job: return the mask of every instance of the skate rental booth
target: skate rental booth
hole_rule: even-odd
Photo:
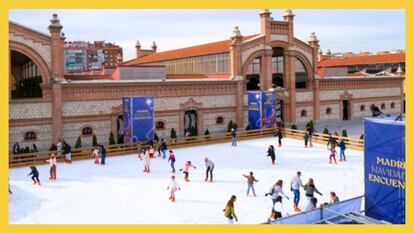
[[[322,204],[319,208],[289,216],[270,222],[270,224],[405,224],[405,116],[401,116],[395,117],[373,118],[366,118],[364,122],[364,176],[365,190],[364,195],[336,203],[332,205],[326,204]]]

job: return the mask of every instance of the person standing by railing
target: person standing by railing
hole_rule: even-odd
[[[100,164],[99,153],[99,148],[100,147],[96,146],[92,153],[92,155],[95,159],[94,163],[96,164]]]
[[[233,127],[231,130],[230,136],[231,134],[232,142],[232,146],[236,147],[237,145],[237,134],[235,130],[234,129]]]
[[[106,154],[106,150],[104,146],[105,145],[100,145],[101,161],[101,165],[105,165]]]
[[[14,142],[13,149],[13,154],[15,155],[20,153],[21,151],[20,146],[18,142],[16,142],[15,144]]]
[[[65,154],[66,163],[70,164],[72,163],[71,158],[71,147],[70,145],[65,142],[67,141],[63,141],[63,150]]]
[[[56,180],[57,166],[57,162],[56,155],[57,154],[53,153],[50,155],[50,159],[46,160],[50,165],[50,176],[49,180]]]
[[[345,163],[346,159],[345,153],[346,145],[346,144],[344,140],[342,139],[339,144],[340,152],[340,159],[341,163],[343,160]]]
[[[315,131],[314,129],[313,129],[309,126],[307,126],[308,138],[310,148],[311,147],[313,147],[312,138]]]

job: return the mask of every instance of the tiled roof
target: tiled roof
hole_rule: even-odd
[[[224,74],[167,74],[166,77],[168,79],[192,79],[197,78],[195,79],[205,78],[222,79],[228,79],[230,76],[230,74],[226,73]]]
[[[215,42],[183,48],[172,50],[151,54],[131,60],[122,64],[125,65],[132,65],[142,63],[161,61],[177,58],[181,58],[202,55],[220,53],[229,52],[230,49],[231,39]],[[256,34],[254,35],[244,36],[242,41],[245,41],[254,37],[258,35]]]
[[[370,55],[358,55],[350,57],[340,58],[327,58],[319,62],[318,66],[321,67],[325,67],[346,66],[350,65],[369,64],[389,63],[400,62],[405,62],[405,53],[396,53],[392,54],[388,54]]]

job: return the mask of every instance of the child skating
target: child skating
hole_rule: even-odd
[[[52,153],[50,159],[46,160],[50,165],[50,176],[49,180],[56,180],[57,161],[56,156],[54,153]]]
[[[253,175],[253,173],[251,170],[248,176],[243,174],[244,177],[247,178],[248,187],[247,191],[247,195],[248,197],[251,189],[252,191],[254,196],[256,196],[255,190],[254,187],[254,182],[258,182]]]
[[[340,159],[341,163],[343,160],[345,163],[346,159],[345,154],[346,144],[344,140],[342,139],[339,144],[340,152]]]
[[[189,169],[191,168],[196,169],[196,167],[191,164],[191,161],[187,161],[184,165],[182,169],[180,169],[181,172],[182,170],[185,175],[184,180],[187,182],[191,181],[188,179],[189,175]]]
[[[150,173],[150,156],[149,151],[146,151],[143,156],[144,168],[143,172]]]
[[[336,152],[335,148],[331,148],[330,151],[329,161],[331,161],[328,163],[332,164],[332,159],[334,160],[335,164],[337,164],[336,157]]]
[[[95,159],[94,163],[99,165],[100,164],[100,160],[99,155],[100,157],[99,152],[99,148],[98,146],[96,147],[95,148],[92,153],[92,155]]]
[[[180,188],[176,181],[175,180],[175,176],[171,176],[171,182],[167,188],[170,192],[170,197],[169,199],[173,202],[175,202],[175,192],[178,190],[180,190]]]
[[[170,150],[169,153],[169,157],[168,162],[170,162],[170,165],[172,169],[172,173],[175,173],[175,165],[174,167],[175,161],[176,161],[175,156],[172,150]]]
[[[155,158],[154,153],[154,147],[152,146],[150,146],[149,153],[149,158]]]
[[[278,147],[281,147],[282,145],[282,141],[283,135],[280,129],[278,129],[275,134],[274,136],[278,137]]]
[[[31,178],[33,181],[33,185],[37,185],[35,184],[41,185],[39,178],[39,173],[36,167],[34,166],[32,166],[30,167],[31,171],[27,176],[31,176],[29,175],[33,176]]]

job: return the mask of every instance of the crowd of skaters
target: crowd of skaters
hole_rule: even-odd
[[[170,195],[169,199],[174,203],[176,199],[175,193],[181,189],[176,180],[175,170],[175,165],[176,159],[173,151],[168,149],[167,142],[163,139],[155,143],[150,142],[148,148],[138,145],[138,157],[143,163],[144,168],[143,172],[150,173],[151,158],[159,157],[166,160],[168,152],[168,162],[172,168],[171,172],[170,183],[167,188]],[[300,196],[300,190],[303,189],[308,202],[305,209],[307,211],[317,208],[318,200],[314,194],[323,195],[317,188],[313,179],[309,178],[307,183],[303,184],[301,178],[302,174],[299,170],[292,178],[290,182],[290,190],[293,194],[293,208],[294,212],[299,212],[303,211],[299,208]],[[265,195],[271,197],[271,208],[270,215],[268,219],[269,222],[282,217],[284,208],[283,203],[283,199],[289,200],[289,196],[283,191],[283,180],[277,180]],[[59,139],[57,146],[57,153],[51,153],[50,158],[46,161],[50,166],[50,176],[49,180],[53,181],[57,179],[57,155],[64,154],[66,163],[71,164],[71,147],[63,140]],[[330,133],[327,146],[330,153],[329,159],[332,164],[332,158],[336,164],[336,153],[335,148],[339,145],[340,151],[340,161],[346,161],[345,152],[346,147],[343,139],[338,143],[336,139]],[[223,210],[229,224],[238,221],[235,210],[236,195],[232,195]],[[94,148],[92,155],[95,164],[105,165],[106,149],[102,144]],[[203,160],[206,170],[205,182],[213,182],[213,172],[215,165],[211,159],[205,157]],[[256,197],[256,193],[254,187],[254,183],[258,181],[253,174],[251,170],[248,175],[241,174],[247,179],[247,190],[246,195],[249,196],[251,190],[254,197]],[[185,182],[190,182],[189,177],[190,169],[196,169],[196,166],[190,161],[186,161],[183,166],[179,171],[183,173]],[[35,166],[31,166],[29,176],[31,176],[34,185],[41,185],[39,177],[39,172]],[[308,128],[307,133],[304,138],[305,143],[305,147],[312,147],[312,136],[315,131]],[[271,144],[268,148],[267,154],[271,159],[273,165],[275,165],[276,156],[275,147]],[[231,134],[232,139],[231,146],[237,147],[237,125],[231,129]],[[277,143],[278,147],[282,147],[283,131],[277,130],[274,136],[277,136]],[[330,198],[330,202],[323,205],[338,203],[339,199],[335,192],[329,192]],[[11,194],[10,187],[8,192]],[[158,156],[155,155],[157,150]]]

